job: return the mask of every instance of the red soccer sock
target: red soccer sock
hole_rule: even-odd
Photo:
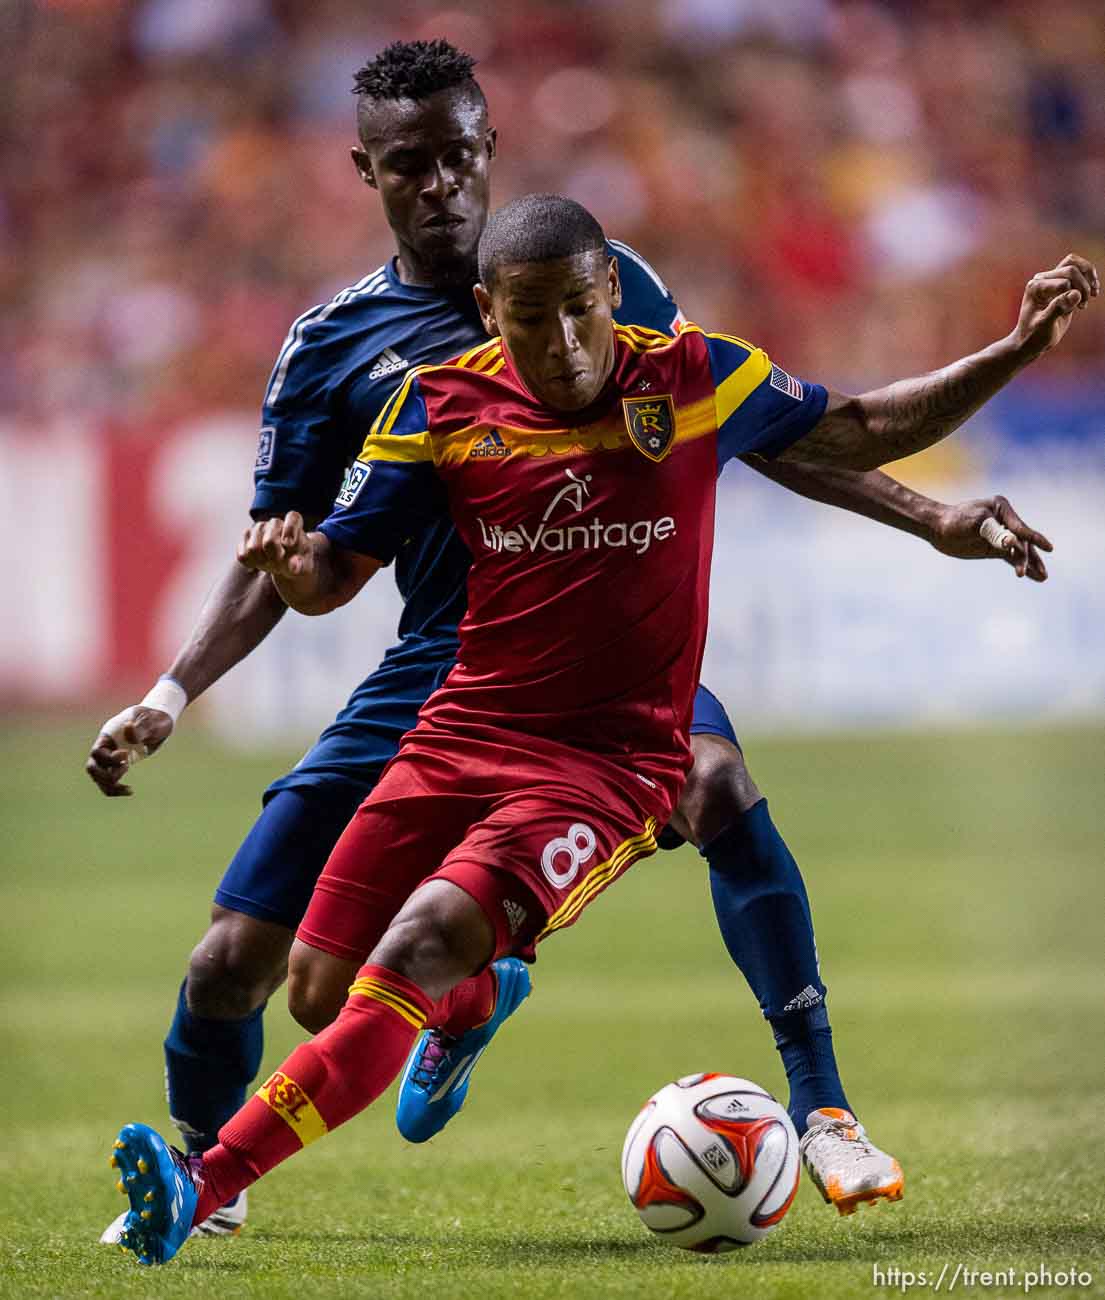
[[[200,1175],[203,1183],[193,1221],[198,1223],[302,1147],[356,1115],[378,1097],[398,1074],[433,1005],[416,985],[382,966],[364,965],[337,1020],[311,1040],[299,1046],[284,1063],[219,1131],[219,1144],[204,1154]]]
[[[455,1037],[486,1022],[494,1012],[497,995],[497,978],[489,966],[477,975],[461,982],[434,1004],[427,1020],[427,1024]]]

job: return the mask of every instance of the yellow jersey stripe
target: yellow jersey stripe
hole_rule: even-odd
[[[661,344],[666,344],[673,341],[673,336],[657,330],[637,324],[630,324],[624,327],[633,331],[633,332],[647,341],[657,342]]]
[[[589,901],[619,874],[642,854],[626,849],[603,864],[603,870],[590,873],[586,879],[586,891],[573,895],[571,908],[560,908],[548,922],[537,938],[542,938],[554,931],[567,925],[578,916]]]
[[[760,350],[757,345],[737,336],[719,332],[709,332],[706,337],[714,338],[741,346],[751,352],[755,352]]]
[[[349,996],[357,995],[380,1002],[393,1010],[419,1031],[425,1025],[425,1015],[411,1002],[405,998],[396,990],[376,980],[366,977],[362,977],[354,982],[349,989]]]
[[[433,460],[433,450],[430,432],[426,431],[421,433],[408,435],[370,434],[366,440],[358,459],[365,463],[380,462],[391,462],[410,463],[429,462]]]
[[[497,359],[483,371],[485,375],[492,376],[500,372],[506,365],[506,360],[505,356],[499,355]]]
[[[580,887],[575,890],[570,898],[548,921],[538,937],[543,938],[558,928],[562,928],[576,919],[586,905],[636,860],[653,852],[657,846],[652,834],[628,841],[609,859],[591,872]]]
[[[299,1084],[278,1069],[263,1083],[255,1095],[285,1122],[304,1146],[325,1135],[328,1130],[327,1124],[308,1095]]]
[[[468,368],[482,353],[498,344],[501,341],[497,338],[492,338],[474,347],[457,358],[452,364],[459,367]]]
[[[512,453],[521,456],[541,457],[626,449],[631,443],[623,420],[620,416],[582,428],[540,431],[499,424],[494,426]],[[711,395],[676,409],[676,443],[681,444],[713,433],[717,428],[715,398]],[[454,465],[464,461],[475,443],[486,434],[490,426],[481,422],[432,439],[434,462],[438,465]]]
[[[593,896],[638,858],[656,849],[655,833],[657,823],[655,818],[649,817],[642,832],[622,842],[609,858],[592,869],[556,911],[547,920],[544,928],[537,937],[542,938],[575,917]]]
[[[716,407],[715,398],[711,395],[676,410],[676,442],[681,443],[693,440],[714,432],[717,428]]]
[[[720,430],[731,416],[771,372],[771,364],[766,354],[761,349],[754,349],[749,357],[717,387],[715,397],[717,426]]]
[[[500,340],[494,339],[484,353],[471,364],[470,368],[481,373],[490,373],[490,368],[496,364],[501,358],[500,347]]]
[[[670,344],[673,340],[672,336],[662,334],[643,327],[630,325],[622,327],[626,336],[631,338],[636,342],[641,345],[644,350],[650,350]]]
[[[429,367],[416,367],[409,371],[395,391],[384,405],[371,428],[369,436],[379,433],[387,434],[395,422],[399,411],[414,379],[417,375]]]
[[[634,351],[644,351],[662,349],[678,342],[679,334],[671,336],[640,326],[624,326],[616,323],[615,330],[617,335],[632,346]],[[690,325],[691,331],[702,332],[698,326]],[[685,325],[680,331],[680,335],[686,329]]]

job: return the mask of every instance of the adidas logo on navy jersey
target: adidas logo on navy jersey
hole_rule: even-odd
[[[407,367],[410,363],[400,356],[391,348],[385,348],[382,353],[378,356],[369,372],[369,379],[374,380],[389,376]]]
[[[510,455],[510,449],[507,447],[497,429],[492,428],[487,435],[479,440],[471,449],[469,453],[469,459],[476,458],[502,458]]]

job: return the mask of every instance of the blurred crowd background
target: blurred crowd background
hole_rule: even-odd
[[[445,36],[474,54],[502,145],[494,182],[497,201],[532,190],[563,190],[593,207],[610,233],[633,244],[659,268],[689,318],[755,339],[794,372],[849,389],[932,368],[1005,333],[1012,326],[1024,280],[1073,249],[1105,262],[1105,12],[1099,0],[632,0],[475,0],[452,7],[408,0],[0,0],[0,64],[7,109],[0,117],[0,434],[19,447],[53,429],[156,442],[182,421],[223,420],[227,438],[241,440],[290,320],[380,264],[393,249],[373,194],[360,185],[347,155],[354,136],[353,70],[391,39]],[[1105,469],[1105,310],[1078,320],[1063,348],[981,418],[965,439],[914,468],[914,479],[958,484],[1026,462],[1080,479]],[[12,460],[0,485],[0,499],[21,501],[29,487]],[[247,467],[234,497],[240,519],[249,496]],[[0,646],[0,694],[15,681]],[[113,461],[108,477],[135,472]]]
[[[1105,12],[1095,0],[852,3],[811,0],[489,0],[447,8],[411,0],[4,0],[1,63],[4,82],[0,398],[3,411],[38,418],[64,412],[148,417],[214,403],[256,402],[288,321],[385,260],[391,247],[372,195],[360,189],[346,153],[353,138],[352,71],[390,39],[444,34],[476,55],[502,145],[495,181],[497,200],[533,190],[562,189],[596,208],[609,229],[653,259],[692,318],[755,338],[793,368],[846,385],[930,368],[1007,331],[1023,279],[1074,248],[1099,257],[1105,249]],[[1058,362],[1069,369],[1101,364],[1105,313],[1074,334]]]

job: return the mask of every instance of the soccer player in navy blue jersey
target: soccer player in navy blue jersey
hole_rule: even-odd
[[[473,293],[477,241],[486,221],[495,138],[470,59],[442,41],[391,45],[357,74],[359,145],[352,154],[362,179],[377,191],[398,247],[397,257],[295,322],[278,356],[265,401],[252,514],[256,521],[298,511],[310,525],[326,516],[373,420],[410,367],[461,353],[485,339]],[[405,603],[396,643],[300,764],[265,790],[263,810],[219,884],[210,926],[192,956],[165,1046],[171,1112],[191,1151],[204,1150],[240,1103],[261,1062],[263,1005],[285,978],[289,948],[318,876],[338,836],[453,663],[470,559],[444,514],[412,537],[396,556],[396,580]],[[700,688],[692,731],[695,762],[669,833],[691,840],[705,852],[722,936],[773,1028],[791,1086],[790,1109],[801,1132],[811,1113],[851,1151],[853,1171],[878,1196],[881,1185],[854,1133],[833,1053],[808,904],[801,876],[743,762],[733,729],[720,703]],[[193,634],[146,700],[105,723],[87,761],[89,773],[106,795],[129,794],[127,766],[165,743],[185,705],[251,652],[273,629],[286,608],[267,576],[233,565],[208,598]],[[1000,556],[1037,581],[1047,576],[1036,548],[1051,549],[1000,497],[948,508],[911,492],[882,475],[780,463],[757,468],[800,492],[916,533],[947,553],[968,558]],[[635,252],[611,240],[625,295],[618,319],[671,333],[680,320],[676,305],[656,275]],[[436,1077],[457,1058],[457,1044],[431,1033],[415,1053],[416,1078]],[[245,1214],[243,1201],[213,1214],[208,1231],[235,1231]],[[979,536],[979,525],[992,516],[1001,525],[1001,551]],[[1072,263],[1056,270],[1089,293],[1086,268]],[[505,970],[500,983],[524,997],[524,980]],[[452,1098],[459,1106],[469,1075],[465,1068]],[[483,1013],[503,1019],[502,999]]]

